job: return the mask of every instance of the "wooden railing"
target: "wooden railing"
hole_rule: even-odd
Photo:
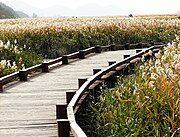
[[[62,62],[62,64],[68,64],[68,60],[73,59],[78,59],[76,58],[84,59],[86,55],[93,53],[101,53],[101,51],[107,51],[112,50],[110,51],[117,50],[127,49],[136,48],[142,48],[154,45],[161,44],[157,42],[153,42],[155,43],[144,43],[132,44],[118,45],[115,46],[114,44],[106,46],[99,46],[91,47],[87,49],[81,50],[78,52],[77,52],[57,58],[47,62],[43,62],[42,64],[36,65],[29,68],[24,69],[19,71],[0,78],[0,92],[3,92],[3,86],[8,83],[14,80],[27,81],[28,79],[28,75],[34,72],[35,71],[43,72],[44,73],[49,72],[49,70],[50,66],[58,63]]]
[[[0,92],[3,92],[3,86],[9,82],[13,81],[14,80],[27,81],[28,79],[29,74],[33,73],[33,72],[37,71],[40,73],[46,73],[50,71],[51,67],[52,66],[60,63],[62,65],[68,64],[71,60],[78,59],[84,59],[88,54],[95,53],[100,53],[103,51],[125,50],[130,49],[135,49],[148,48],[147,50],[143,51],[140,52],[133,56],[129,57],[128,57],[122,61],[116,63],[112,62],[109,64],[113,64],[100,72],[99,68],[98,70],[94,70],[94,76],[87,80],[88,79],[79,79],[79,90],[75,92],[67,92],[66,94],[67,104],[56,105],[56,114],[58,129],[58,136],[61,137],[69,137],[70,135],[70,129],[73,136],[78,137],[86,137],[86,135],[76,122],[75,115],[82,102],[88,94],[88,90],[93,88],[97,86],[109,77],[114,74],[118,71],[120,71],[126,67],[131,64],[131,65],[138,61],[138,58],[142,56],[143,54],[147,59],[150,55],[148,53],[149,50],[157,51],[157,49],[161,46],[152,46],[155,45],[161,45],[165,43],[154,42],[152,43],[143,43],[133,44],[115,45],[115,44],[104,46],[99,46],[91,47],[87,49],[57,58],[50,61],[44,62],[41,64],[36,65],[25,69],[0,78]]]
[[[67,104],[57,105],[56,106],[56,112],[58,128],[58,137],[69,137],[70,135],[70,130],[72,134],[72,135],[76,137],[86,137],[86,135],[84,132],[76,122],[75,115],[77,111],[81,104],[88,94],[88,90],[93,89],[111,76],[120,71],[121,71],[129,66],[132,66],[141,60],[142,56],[146,59],[149,59],[156,52],[158,52],[160,47],[164,46],[163,43],[141,43],[137,44],[133,44],[117,45],[113,45],[101,47],[98,48],[100,48],[99,52],[101,52],[101,50],[109,50],[114,51],[112,50],[126,49],[130,49],[135,48],[135,49],[148,47],[146,48],[149,48],[143,51],[139,50],[137,50],[137,54],[136,54],[132,56],[128,56],[123,60],[117,63],[113,62],[110,63],[110,66],[103,70],[95,70],[96,72],[93,76],[88,79],[79,79],[79,89],[75,92],[67,92],[66,95],[67,101],[66,99]],[[81,53],[82,57],[80,58],[84,58],[85,56],[84,55],[86,54]],[[152,51],[152,53],[150,52],[148,51]]]
[[[55,64],[62,62],[62,66],[64,64],[68,64],[68,60],[73,59],[79,58],[82,59],[86,57],[84,56],[94,52],[96,53],[100,53],[101,47],[99,46],[95,46],[97,47],[93,47],[83,50],[67,55],[65,55],[61,57],[57,58],[47,62],[44,62],[41,64],[36,65],[19,71],[5,76],[0,78],[0,92],[3,92],[3,86],[8,83],[14,80],[27,81],[28,79],[28,75],[36,71],[42,72],[44,73],[49,72],[50,67]]]

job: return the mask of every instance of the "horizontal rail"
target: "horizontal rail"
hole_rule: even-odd
[[[70,123],[71,131],[74,136],[79,137],[86,137],[86,136],[83,130],[79,127],[77,123],[76,124],[75,114],[77,111],[76,107],[78,107],[80,101],[83,95],[93,83],[97,80],[102,78],[102,76],[110,72],[119,71],[119,70],[124,68],[125,67],[129,64],[134,63],[137,58],[138,61],[140,57],[141,59],[143,55],[146,56],[152,56],[150,52],[148,51],[157,52],[157,48],[158,49],[165,45],[155,45],[154,43],[152,44],[156,46],[151,46],[151,47],[143,51],[141,51],[134,55],[126,58],[123,60],[119,62],[115,63],[101,71],[98,72],[87,80],[76,92],[69,103],[67,107],[67,116]],[[137,46],[141,45],[142,48],[142,45],[150,46],[146,43],[146,44],[137,44],[132,46]],[[107,46],[102,48],[108,49],[106,48],[111,48],[112,51],[114,47],[112,48],[111,46]],[[123,47],[122,45],[119,47]]]
[[[34,71],[36,71],[40,69],[41,69],[42,65],[43,64],[40,64],[33,66],[26,69],[23,69],[26,71],[30,73]]]
[[[15,79],[19,76],[19,72],[15,72],[6,76],[1,77],[0,80],[2,83],[8,83],[6,82],[13,80],[11,79]]]
[[[91,53],[95,52],[95,47],[91,47],[89,48],[81,51],[84,51],[85,53],[85,55],[87,55]]]
[[[62,57],[60,57],[53,60],[49,61],[48,60],[48,65],[52,65],[58,63],[62,61]]]
[[[111,45],[108,45],[100,47],[103,49],[101,50],[109,50],[110,46]]]
[[[63,57],[59,57],[59,58],[54,59],[50,61],[45,62],[41,64],[36,65],[13,73],[2,77],[0,79],[0,92],[3,92],[3,85],[4,85],[9,82],[15,79],[19,79],[21,81],[27,81],[28,74],[29,74],[35,71],[39,71],[37,70],[44,72],[49,72],[49,66],[59,63],[62,61],[63,63]],[[64,56],[67,57],[67,60],[70,59],[80,58],[79,53],[80,55],[80,51],[78,52],[77,52],[70,54]],[[91,47],[89,48],[81,51],[83,51],[84,52],[84,56],[89,54],[95,52],[96,47]],[[66,64],[65,62],[64,64]]]
[[[68,59],[74,59],[79,57],[78,54],[79,56],[79,52],[74,52],[76,53],[72,53],[68,55],[67,54]]]
[[[79,126],[79,125],[75,123],[71,123],[73,124],[70,124],[72,135],[73,133],[74,137],[87,137],[85,133],[83,131]]]
[[[104,48],[110,49],[111,46],[94,46],[96,47],[91,47],[77,52],[66,55],[63,56],[44,63],[33,66],[19,71],[20,72],[16,72],[0,78],[0,92],[3,92],[3,85],[17,78],[21,80],[19,81],[27,81],[28,74],[34,71],[42,70],[40,71],[44,72],[49,72],[49,66],[62,62],[62,64],[68,64],[68,59],[74,59],[78,58],[82,59],[85,58],[86,55],[96,52],[94,53],[100,53],[101,51],[101,49],[106,49]]]

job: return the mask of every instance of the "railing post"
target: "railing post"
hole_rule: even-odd
[[[136,62],[130,62],[129,67],[129,72],[130,74],[134,74],[135,70]]]
[[[21,70],[20,69],[19,74],[20,81],[27,81],[27,78],[28,74],[27,70]]]
[[[137,49],[136,52],[137,53],[141,52],[143,50]]]
[[[148,43],[142,43],[142,48],[147,48],[148,47]]]
[[[85,52],[82,50],[80,50],[78,55],[80,59],[84,59],[85,57]]]
[[[3,91],[3,80],[0,80],[0,93],[4,92]]]
[[[79,78],[78,80],[78,84],[79,88],[87,81],[87,78]]]
[[[43,64],[42,62],[42,72],[49,72],[49,66],[48,68],[49,64],[48,62],[44,62]]]
[[[130,57],[130,55],[124,55],[124,59]]]
[[[94,75],[100,71],[102,70],[100,69],[93,69],[93,75]]]
[[[62,58],[62,64],[68,64],[68,56],[67,55],[63,55]]]
[[[152,41],[148,44],[151,44],[151,46],[154,46],[154,41]]]
[[[75,92],[66,92],[66,102],[68,105],[75,94]]]
[[[70,137],[70,123],[68,119],[59,119],[61,120],[57,120],[58,130],[58,137]]]
[[[115,51],[115,44],[111,44],[110,46],[110,50],[113,51]]]
[[[102,46],[98,45],[96,46],[95,47],[95,52],[97,53],[101,53],[101,47]]]
[[[127,43],[125,45],[125,50],[128,50],[130,45],[131,44]]]
[[[142,42],[139,42],[138,44],[138,48],[142,48]]]
[[[116,63],[116,61],[109,61],[108,64],[110,67],[111,65]]]
[[[67,104],[63,104],[65,105],[56,105],[56,119],[67,119]]]
[[[130,71],[130,66],[128,65],[127,67],[123,69],[123,73],[124,75],[128,75]],[[130,57],[130,55],[124,55],[124,59]]]

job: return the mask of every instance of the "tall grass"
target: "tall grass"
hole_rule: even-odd
[[[101,90],[101,95],[97,96],[90,95],[90,103],[88,108],[83,109],[83,113],[79,113],[85,117],[87,122],[83,123],[84,121],[80,119],[78,121],[79,123],[89,136],[104,137],[137,137],[141,136],[145,137],[149,136],[160,137],[180,137],[180,44],[179,40],[174,42],[168,46],[155,55],[155,57],[145,62],[141,65],[137,66],[135,70],[135,74],[119,76],[118,81],[113,89],[113,90],[106,87]],[[88,121],[90,123],[88,126]]]
[[[179,35],[180,29],[180,21],[176,15],[163,16],[136,17],[131,18],[127,17],[117,17],[119,16],[111,17],[83,17],[73,18],[69,17],[63,18],[49,18],[27,19],[20,19],[0,20],[0,39],[6,43],[9,39],[12,43],[16,38],[21,48],[26,45],[37,52],[43,55],[44,57],[53,58],[72,52],[88,47],[96,45],[105,45],[114,43],[118,43],[116,44],[127,42],[134,43],[142,41],[150,42],[151,41],[168,41],[175,38],[175,34]]]
[[[14,44],[10,44],[10,42],[4,43],[1,40],[0,43],[0,77],[1,77],[19,70],[32,66],[37,64],[42,63],[43,59],[42,57],[33,51],[30,51],[32,50],[26,48],[26,46],[23,47],[23,50],[22,48],[18,48],[18,45],[16,41],[15,40]]]

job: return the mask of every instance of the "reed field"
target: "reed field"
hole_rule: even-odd
[[[8,19],[0,20],[0,40],[6,43],[8,40],[12,43],[15,39],[20,47],[22,47],[25,45],[40,54],[46,58],[55,58],[65,54],[79,50],[85,48],[97,45],[105,45],[114,43],[118,44],[125,43],[135,43],[143,41],[147,42],[154,41],[170,41],[175,38],[175,34],[180,35],[180,19],[178,15],[156,15],[152,16],[144,16],[124,17],[120,16],[104,17],[72,17],[50,18],[42,18],[20,19]]]
[[[10,19],[4,19],[0,20],[0,77],[30,66],[37,64],[42,63],[43,58],[54,58],[86,48],[97,45],[120,44],[128,43],[147,42],[157,41],[170,42],[176,38],[177,39],[158,53],[153,58],[136,67],[135,74],[119,76],[115,87],[109,89],[108,87],[104,88],[99,92],[95,91],[97,95],[96,97],[91,96],[90,101],[86,102],[90,105],[86,109],[82,109],[83,113],[78,112],[81,117],[77,120],[89,136],[104,137],[106,136],[111,137],[136,137],[140,136],[169,137],[180,137],[180,44],[179,40],[180,32],[180,16],[176,15],[156,15],[152,16],[148,16],[120,17],[116,16],[108,17],[71,17],[49,18]]]

